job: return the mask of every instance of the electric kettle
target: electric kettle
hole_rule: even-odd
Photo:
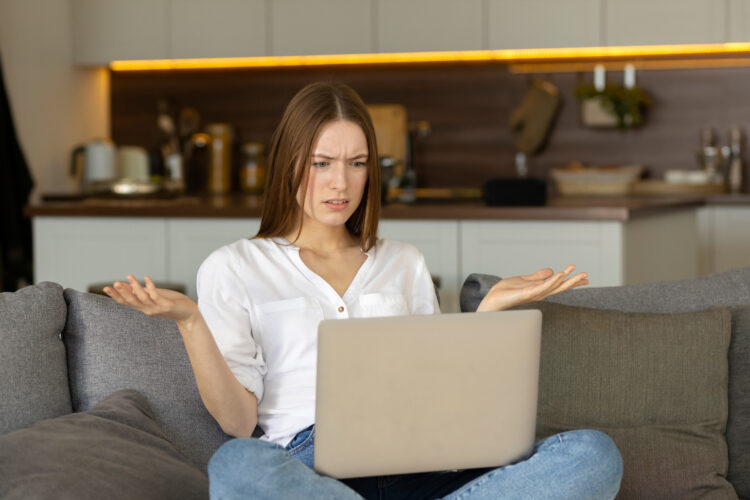
[[[107,190],[112,182],[117,176],[114,144],[109,139],[97,139],[75,147],[72,153],[71,164],[71,175],[78,178],[83,192],[90,193]]]

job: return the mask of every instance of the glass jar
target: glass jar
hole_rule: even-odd
[[[265,179],[266,167],[264,152],[265,148],[262,143],[254,142],[249,142],[243,145],[243,161],[240,171],[240,188],[243,192],[251,194],[259,194],[263,191]]]

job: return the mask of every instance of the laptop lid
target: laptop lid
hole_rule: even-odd
[[[325,320],[319,325],[314,470],[331,477],[344,478],[498,466],[510,463],[528,455],[534,446],[541,338],[541,312],[537,310]]]

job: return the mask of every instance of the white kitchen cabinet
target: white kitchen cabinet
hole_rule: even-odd
[[[452,0],[376,0],[377,52],[447,51],[462,50],[480,50],[484,48],[483,28],[484,30],[483,0],[463,0],[459,2]]]
[[[750,41],[750,3],[746,0],[728,0],[728,8],[729,32],[727,41],[732,42],[746,42]]]
[[[493,274],[504,277],[528,274],[542,268],[551,267],[556,271],[564,269],[568,264],[575,264],[578,271],[586,271],[592,286],[612,286],[635,283],[696,277],[698,267],[697,241],[698,235],[694,209],[663,214],[657,214],[628,221],[468,221],[461,223],[461,255],[460,274],[464,277],[471,273]]]
[[[623,283],[626,284],[696,278],[699,274],[699,258],[700,236],[696,209],[686,209],[678,211],[635,218],[623,224],[624,238]]]
[[[727,41],[727,10],[725,1],[709,0],[604,0],[604,44],[613,46],[626,45],[683,44],[720,43]]]
[[[168,250],[167,263],[170,280],[185,284],[187,296],[197,299],[196,284],[196,277],[199,266],[210,253],[224,245],[255,235],[260,227],[260,219],[227,219],[173,218],[168,220],[167,231]]]
[[[441,312],[459,312],[459,294],[461,283],[458,268],[458,261],[459,221],[393,220],[380,220],[378,233],[380,237],[410,243],[416,246],[424,255],[426,264],[433,278],[439,278],[440,284],[439,292]]]
[[[169,279],[166,259],[167,253],[165,233],[166,221],[158,218],[54,217],[34,217],[33,224],[35,281],[52,281],[60,284],[64,287],[84,291],[92,284],[124,279],[129,272],[140,278],[148,274],[156,281]]]
[[[528,274],[545,267],[561,270],[570,264],[576,264],[578,269],[589,274],[592,285],[597,286],[623,283],[622,256],[622,224],[618,222],[562,221],[482,221],[478,222],[463,222],[462,229],[461,274],[480,273],[507,277]]]
[[[645,216],[625,221],[502,220],[497,221],[445,220],[380,220],[379,236],[413,244],[424,254],[429,271],[442,282],[439,292],[442,312],[458,312],[460,286],[469,273],[494,274],[505,277],[529,273],[544,267],[560,270],[572,263],[588,273],[593,287],[696,277],[698,273],[698,234],[695,209],[685,209]],[[90,217],[36,216],[33,220],[35,281],[53,281],[68,287],[86,291],[91,284],[123,279],[129,273],[184,284],[190,297],[196,298],[195,281],[198,267],[212,251],[224,245],[257,233],[261,221],[256,218],[202,218]],[[732,208],[716,207],[711,216],[710,245],[716,271],[750,265],[750,232],[734,230],[750,226],[750,208]]]
[[[446,0],[215,0],[211,2],[196,0],[72,0],[73,62],[84,65],[105,65],[113,60],[212,57],[238,57],[493,49],[539,48],[665,44],[719,43],[727,41],[750,41],[750,7],[746,0]]]
[[[715,205],[702,208],[701,216],[701,226],[703,233],[702,241],[706,241],[703,247],[701,274],[711,274],[750,266],[750,206],[723,206]]]
[[[564,47],[598,46],[602,44],[601,35],[601,0],[486,0],[488,4],[488,37],[489,49],[543,48]]]
[[[170,0],[170,58],[249,57],[267,55],[267,0],[212,0],[208,3],[204,0]]]
[[[169,23],[169,9],[168,0],[72,0],[73,61],[77,64],[86,65],[105,65],[114,60],[151,59],[162,59],[170,57],[169,42],[167,27]]]
[[[372,0],[275,0],[270,3],[270,20],[271,40],[270,55],[276,56],[295,55],[366,53],[374,52],[374,46],[372,24]]]

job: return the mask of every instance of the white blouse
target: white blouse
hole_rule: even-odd
[[[258,402],[258,424],[264,432],[263,439],[286,446],[297,433],[314,423],[318,324],[324,319],[440,313],[434,288],[422,255],[413,245],[389,240],[378,240],[342,297],[322,278],[307,267],[300,258],[298,248],[282,238],[261,239],[242,239],[214,251],[200,266],[197,279],[198,305],[228,365],[241,384],[256,395]]]

